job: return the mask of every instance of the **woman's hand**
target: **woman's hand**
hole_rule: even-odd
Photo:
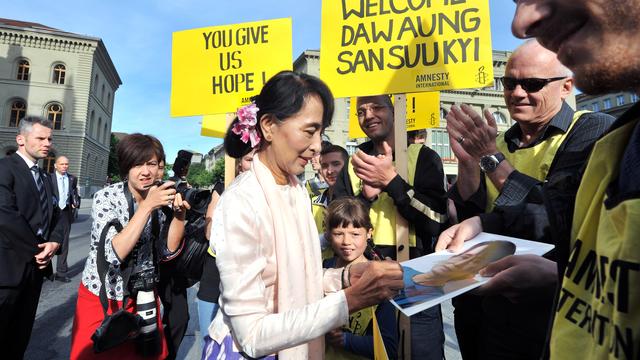
[[[379,303],[385,300],[390,299],[397,295],[399,290],[404,289],[403,278],[403,271],[400,265],[394,261],[387,260],[383,261],[372,261],[353,264],[350,269],[350,278],[351,286],[345,290],[350,313]]]
[[[186,211],[190,209],[190,205],[187,201],[182,199],[182,195],[180,193],[176,193],[173,203],[174,218],[178,218],[177,219],[182,221],[185,219]]]
[[[173,204],[176,197],[176,191],[174,187],[175,182],[171,181],[167,181],[159,186],[153,185],[155,186],[150,187],[145,198],[141,203],[141,205],[146,207],[152,211],[157,209],[163,206],[169,206]]]

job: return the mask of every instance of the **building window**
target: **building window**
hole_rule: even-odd
[[[631,102],[633,103],[637,102],[639,98],[637,94],[633,93],[631,95]]]
[[[594,102],[593,104],[592,102],[592,110],[596,112],[600,111],[600,107],[598,102]]]
[[[48,106],[47,111],[47,115],[48,119],[52,122],[54,130],[58,130],[62,129],[62,124],[63,110],[61,105],[59,104],[52,104]]]
[[[104,102],[105,88],[105,87],[104,83],[101,88],[101,94],[100,98],[101,102],[105,103]]]
[[[54,153],[50,153],[47,157],[43,159],[43,170],[47,173],[53,173],[54,169],[55,159],[56,157]]]
[[[620,106],[625,104],[624,95],[619,95],[617,96],[616,97],[616,102],[617,106]]]
[[[99,116],[98,125],[95,136],[93,137],[97,140],[100,141],[101,137],[102,120]]]
[[[507,120],[505,116],[501,112],[497,111],[493,113],[494,118],[496,122],[496,124],[500,125],[504,125],[507,124]]]
[[[444,162],[451,162],[456,161],[450,147],[448,133],[444,130],[433,129],[431,133],[431,148],[438,153],[438,154]]]
[[[496,77],[497,78],[494,78],[493,90],[498,91],[503,91],[503,86],[500,78]]]
[[[93,110],[92,109],[90,117],[89,122],[86,126],[87,131],[87,135],[92,136],[93,136],[93,126],[95,119],[95,111]]]
[[[99,77],[97,73],[94,78],[94,82],[93,87],[94,92],[96,95],[97,96],[98,87],[98,83]]]
[[[20,60],[18,64],[17,80],[22,80],[26,81],[29,80],[29,75],[30,65],[28,61],[26,60]]]
[[[17,100],[12,103],[10,112],[9,127],[18,127],[20,120],[25,117],[26,113],[26,103],[20,100]]]
[[[608,98],[603,100],[603,106],[604,110],[610,109],[611,107],[611,99]]]
[[[106,105],[108,109],[111,109],[111,93],[109,92],[107,96],[107,103]]]
[[[102,139],[104,144],[107,144],[107,136],[108,138],[107,130],[108,130],[107,126],[107,122],[105,122],[104,127],[103,135],[103,139]]]
[[[440,111],[440,117],[442,122],[444,122],[446,121],[446,117],[448,113],[448,111],[442,107],[442,105],[441,104]]]
[[[55,84],[59,84],[63,85],[65,82],[66,70],[65,66],[61,64],[58,64],[54,66],[53,73],[53,83]]]

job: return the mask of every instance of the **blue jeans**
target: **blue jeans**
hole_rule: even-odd
[[[443,326],[440,305],[438,305],[411,316],[411,351],[412,359],[429,360],[442,360],[444,357],[444,344],[445,338],[443,330]]]
[[[197,299],[198,313],[198,317],[200,333],[200,336],[203,340],[205,336],[208,336],[208,328],[211,322],[215,316],[217,312],[219,307],[217,303],[209,302]]]

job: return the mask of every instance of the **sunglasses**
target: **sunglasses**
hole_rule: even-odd
[[[511,91],[515,89],[518,84],[527,92],[531,93],[538,92],[548,84],[552,82],[558,81],[566,78],[567,77],[542,78],[530,78],[518,79],[510,77],[502,77],[501,81],[503,85],[507,90]]]

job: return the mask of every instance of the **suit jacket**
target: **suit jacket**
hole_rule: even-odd
[[[78,189],[77,185],[78,181],[77,177],[68,173],[67,174],[69,181],[69,188],[67,192],[68,194],[66,201],[67,206],[73,205],[77,209],[80,205],[80,198],[78,193]],[[51,180],[53,191],[54,196],[59,200],[59,193],[57,181],[57,174],[55,171],[49,175]]]
[[[41,239],[36,235],[43,221],[39,200],[39,193],[31,171],[21,157],[17,153],[0,159],[0,286],[19,286],[26,266],[35,266],[34,257],[40,250],[37,245],[43,241],[52,241],[61,243],[63,234],[63,225],[57,221],[59,210],[55,203],[52,185],[47,175],[41,172],[47,196],[50,200],[48,204],[49,224],[48,239]],[[50,263],[43,275],[48,275],[53,271]]]

